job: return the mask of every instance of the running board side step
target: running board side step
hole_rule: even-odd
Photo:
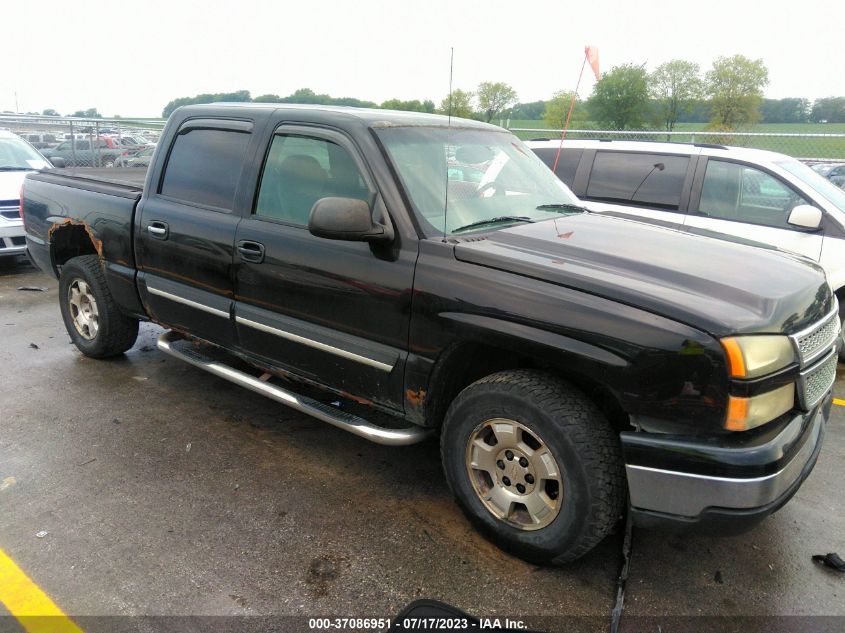
[[[416,426],[400,429],[392,429],[376,426],[361,418],[310,398],[293,393],[273,384],[266,382],[211,358],[194,348],[193,344],[175,332],[169,331],[162,334],[157,341],[157,348],[166,353],[224,379],[258,393],[322,421],[378,444],[393,446],[411,445],[422,441],[431,436],[431,430]]]

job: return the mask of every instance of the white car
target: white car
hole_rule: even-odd
[[[687,231],[756,242],[803,255],[817,262],[824,268],[831,286],[839,298],[840,317],[845,317],[845,192],[798,160],[776,152],[715,145],[630,141],[564,140],[555,174],[594,212],[638,219]],[[527,141],[528,146],[551,168],[554,164],[560,140]]]
[[[19,213],[21,187],[26,174],[41,169],[51,167],[50,163],[33,147],[14,133],[0,130],[0,257],[24,254],[26,250],[25,231]]]

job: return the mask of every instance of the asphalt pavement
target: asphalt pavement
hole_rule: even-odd
[[[19,259],[0,263],[0,548],[66,613],[87,629],[99,628],[85,616],[298,616],[290,622],[307,631],[306,616],[392,617],[415,598],[437,598],[481,617],[507,617],[550,630],[572,630],[570,617],[589,630],[608,630],[621,563],[622,534],[612,535],[586,558],[563,568],[536,567],[502,552],[475,532],[452,501],[442,473],[436,440],[403,449],[373,445],[164,355],[154,348],[160,327],[143,323],[137,345],[122,358],[102,362],[83,357],[70,342],[58,311],[57,282]],[[843,624],[845,617],[829,621],[817,616],[845,616],[845,576],[819,567],[810,556],[837,551],[845,557],[845,460],[845,407],[835,406],[817,469],[789,504],[748,533],[728,538],[635,531],[621,630],[670,630],[680,616],[711,616],[722,625],[740,616],[814,616],[800,622]],[[0,618],[0,630],[14,630],[11,618]],[[845,398],[841,375],[835,390]]]

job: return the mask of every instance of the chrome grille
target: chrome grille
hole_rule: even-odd
[[[1,216],[7,219],[16,220],[20,220],[19,210],[19,206],[16,200],[14,206],[8,205],[0,202],[0,216]]]
[[[806,366],[828,350],[834,343],[839,335],[841,326],[838,316],[838,310],[834,309],[830,314],[821,321],[806,329],[790,337],[793,341],[802,367]]]
[[[834,349],[821,361],[809,369],[801,373],[798,385],[799,402],[804,410],[812,409],[828,391],[835,381],[837,364],[837,355]]]

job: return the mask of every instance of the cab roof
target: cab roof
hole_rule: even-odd
[[[369,127],[409,127],[413,126],[440,127],[449,127],[449,117],[445,115],[371,108],[361,108],[349,106],[269,103],[235,102],[236,103],[222,102],[218,103],[182,106],[177,111],[209,115],[231,115],[236,110],[244,113],[282,110],[294,113],[334,113],[360,121]],[[451,117],[451,127],[481,129],[502,132],[503,128],[488,123],[457,117]]]

